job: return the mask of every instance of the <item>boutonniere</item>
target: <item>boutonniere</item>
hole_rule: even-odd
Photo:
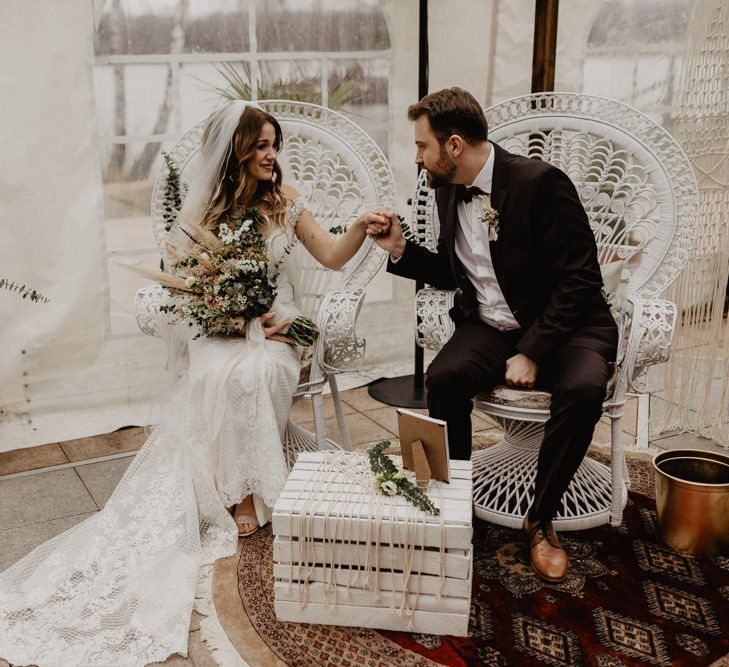
[[[488,240],[489,242],[498,240],[499,225],[499,212],[490,205],[490,198],[486,195],[479,195],[477,198],[481,209],[478,218],[481,223],[488,225]]]

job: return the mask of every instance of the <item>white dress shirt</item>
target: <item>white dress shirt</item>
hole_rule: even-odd
[[[479,220],[481,204],[475,196],[471,202],[458,201],[457,208],[458,225],[455,236],[455,251],[464,268],[465,272],[475,289],[479,306],[479,318],[491,326],[503,331],[516,329],[520,327],[504,297],[496,277],[491,257],[488,236],[488,225]],[[495,152],[492,143],[490,152],[486,162],[470,187],[477,187],[490,196],[492,184]],[[390,256],[391,262],[396,263],[400,260]]]
[[[516,329],[520,326],[516,320],[505,299],[497,280],[493,266],[488,238],[489,232],[488,225],[479,220],[482,204],[476,196],[468,203],[460,200],[457,205],[458,221],[455,237],[455,251],[464,268],[465,272],[475,289],[479,306],[479,316],[482,321],[502,331]],[[495,151],[492,144],[487,161],[471,185],[491,195]]]

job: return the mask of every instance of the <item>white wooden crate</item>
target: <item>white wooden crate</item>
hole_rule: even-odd
[[[328,471],[327,456],[347,457],[354,467],[362,465],[362,455],[357,453],[302,452],[299,457],[274,508],[272,522],[274,536],[275,611],[279,620],[463,636],[467,634],[470,607],[472,568],[472,470],[470,461],[451,461],[451,480],[449,484],[431,482],[427,495],[441,511],[442,517],[416,511],[403,497],[390,498],[374,492],[372,483],[362,486],[354,484],[348,473]],[[384,507],[379,528],[373,520],[372,502]],[[398,457],[392,457],[397,465],[402,464]]]

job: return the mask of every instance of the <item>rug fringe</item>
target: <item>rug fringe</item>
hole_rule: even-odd
[[[195,601],[194,610],[204,617],[200,623],[200,637],[207,644],[213,658],[219,667],[249,667],[247,662],[240,656],[231,642],[220,622],[215,609],[212,590],[213,574],[213,565],[206,565],[200,569]]]

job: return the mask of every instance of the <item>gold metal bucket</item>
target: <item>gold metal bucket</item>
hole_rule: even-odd
[[[729,456],[702,450],[684,449],[662,452],[653,458],[656,477],[656,500],[659,535],[666,544],[675,550],[697,556],[729,554]]]

